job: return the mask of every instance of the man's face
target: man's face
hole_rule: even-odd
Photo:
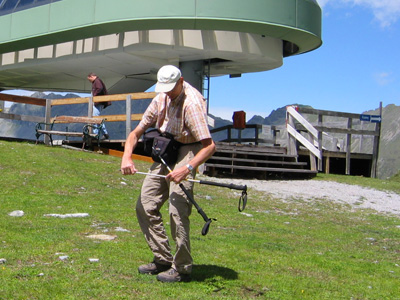
[[[181,77],[178,81],[175,86],[171,91],[167,92],[166,93],[170,99],[174,99],[179,96],[180,92],[181,93],[183,82],[183,78]]]
[[[88,76],[87,79],[91,82],[93,82],[94,81],[96,77],[94,76]]]

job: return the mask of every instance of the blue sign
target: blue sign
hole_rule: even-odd
[[[376,123],[380,123],[382,120],[381,116],[377,115],[371,115],[361,114],[360,116],[360,120],[363,121]]]
[[[380,123],[382,118],[380,117],[382,116],[375,116],[371,115],[371,120],[369,121],[376,123]]]
[[[371,115],[369,115],[361,114],[360,116],[360,120],[363,121],[368,121],[368,123],[371,119]]]

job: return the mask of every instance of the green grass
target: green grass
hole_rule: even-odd
[[[140,275],[137,271],[137,266],[153,259],[136,221],[135,204],[144,176],[122,176],[118,171],[121,159],[103,155],[32,144],[0,141],[0,257],[7,260],[5,264],[0,264],[0,299],[207,299],[212,297],[218,299],[400,299],[400,221],[398,217],[381,215],[369,210],[350,211],[349,206],[332,203],[322,199],[311,203],[294,198],[289,202],[272,198],[269,194],[250,190],[245,215],[237,211],[238,196],[233,190],[196,184],[195,197],[209,217],[218,219],[211,224],[208,236],[201,236],[201,230],[204,223],[200,215],[193,211],[191,231],[192,251],[195,263],[190,283],[167,284],[158,282],[154,276]],[[383,190],[400,191],[399,177],[384,181],[368,178],[320,174],[316,179],[331,180],[372,187]],[[89,213],[89,217],[64,219],[43,216],[50,213],[67,214],[66,213]],[[118,236],[114,241],[89,240],[88,235],[102,233]],[[10,217],[8,213],[15,210],[24,210],[24,217]],[[149,164],[138,163],[139,170],[145,171]],[[99,258],[99,263],[90,262],[88,258]],[[58,258],[62,255],[68,255],[68,259],[63,261]],[[118,226],[130,232],[116,231]],[[163,215],[169,214],[165,206]]]

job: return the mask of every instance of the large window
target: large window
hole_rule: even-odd
[[[3,15],[12,13],[26,9],[27,9],[38,6],[51,3],[51,2],[62,1],[60,0],[0,0],[0,15]]]

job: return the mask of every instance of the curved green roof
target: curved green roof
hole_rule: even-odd
[[[139,0],[135,1],[119,0],[62,0],[0,16],[0,53],[4,53],[97,36],[134,30],[169,29],[190,29],[236,31],[257,34],[274,37],[290,43],[285,43],[285,55],[302,53],[316,49],[322,44],[321,35],[321,10],[315,0],[174,0]]]

